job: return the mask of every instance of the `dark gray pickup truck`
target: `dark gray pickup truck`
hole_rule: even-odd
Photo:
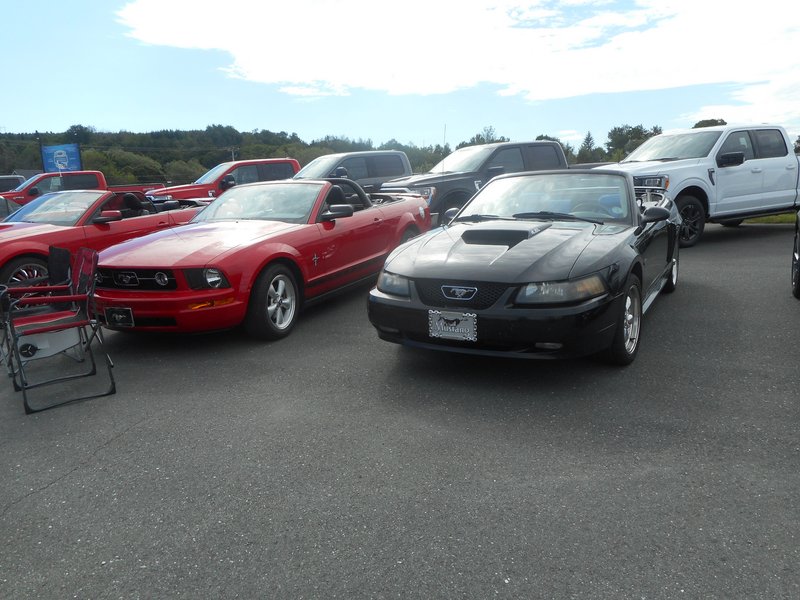
[[[551,169],[568,168],[566,157],[559,143],[552,141],[536,141],[532,142],[505,142],[463,147],[450,154],[428,172],[390,180],[382,184],[381,192],[411,192],[424,196],[428,201],[433,219],[435,213],[442,214],[449,208],[460,207],[486,183],[494,176],[505,173]]]

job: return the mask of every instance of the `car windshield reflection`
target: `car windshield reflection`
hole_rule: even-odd
[[[227,191],[208,206],[193,219],[194,222],[233,220],[266,220],[293,223],[307,223],[316,200],[323,186],[323,183],[285,182],[274,183],[270,182],[243,186],[237,186]]]
[[[457,221],[475,221],[488,219],[545,220],[576,220],[600,223],[611,221],[619,223],[632,223],[632,199],[628,197],[626,181],[623,175],[603,173],[592,174],[586,173],[553,173],[549,174],[532,174],[498,178],[491,181],[466,205],[456,218]]]
[[[106,192],[100,191],[64,191],[46,194],[28,203],[7,218],[4,222],[17,222],[40,223],[67,226],[74,226],[85,212]]]

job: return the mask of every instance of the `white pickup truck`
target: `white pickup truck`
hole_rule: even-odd
[[[673,131],[650,138],[614,167],[631,173],[638,193],[648,190],[666,191],[676,203],[683,219],[679,243],[684,247],[693,246],[700,238],[708,221],[736,227],[746,218],[798,211],[800,180],[800,163],[785,128],[772,125],[747,126],[721,126]]]

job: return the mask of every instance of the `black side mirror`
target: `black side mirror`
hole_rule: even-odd
[[[457,215],[460,210],[461,209],[457,207],[453,207],[448,209],[440,216],[438,225],[442,225],[448,223]]]
[[[236,185],[235,179],[232,173],[224,176],[220,182],[220,187],[223,191],[228,189]]]
[[[506,169],[502,166],[492,166],[487,171],[487,181],[495,177],[504,173]]]
[[[644,224],[661,221],[668,219],[670,215],[670,211],[664,207],[656,206],[646,208],[642,215],[641,223]]]
[[[41,193],[38,187],[33,187],[28,191],[28,195],[33,196],[37,196]]]
[[[333,205],[329,206],[328,210],[323,213],[320,218],[321,221],[332,221],[338,218],[352,217],[354,213],[354,209],[352,205],[346,204],[342,204],[338,205]]]
[[[109,222],[118,221],[122,219],[122,212],[119,210],[104,210],[106,211],[101,211],[100,215],[94,218],[92,222],[96,224],[108,223]]]
[[[718,156],[717,161],[717,166],[721,168],[726,167],[742,165],[745,160],[744,156],[744,152],[738,151],[736,152],[731,152],[722,154]]]

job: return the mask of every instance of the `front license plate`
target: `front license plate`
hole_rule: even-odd
[[[105,309],[105,318],[107,326],[118,327],[134,327],[134,320],[131,308],[120,308],[110,307]]]
[[[464,341],[477,341],[477,315],[473,313],[465,313],[449,311],[428,310],[429,322],[429,337],[453,340]]]

